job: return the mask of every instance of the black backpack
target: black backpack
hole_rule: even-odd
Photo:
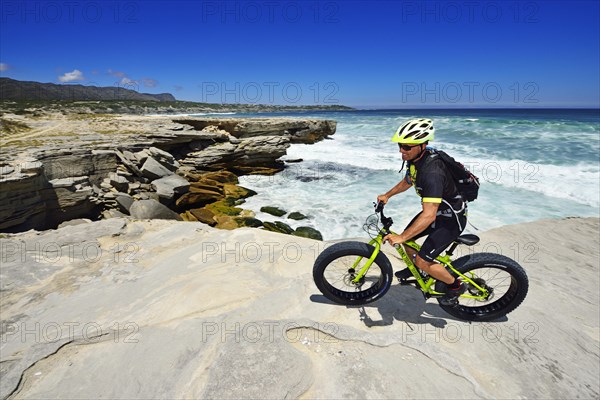
[[[452,176],[458,191],[464,201],[472,202],[477,198],[480,185],[478,177],[473,174],[462,164],[443,151],[435,149],[430,149],[432,155],[438,155],[441,160],[443,160],[450,173]]]

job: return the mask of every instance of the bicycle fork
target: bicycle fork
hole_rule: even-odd
[[[372,264],[379,253],[381,246],[381,242],[374,239],[369,242],[370,245],[375,245],[375,250],[365,264],[355,276],[351,281],[353,284],[357,285],[361,284],[362,279],[369,269]],[[365,257],[359,256],[352,266],[352,270],[355,271],[361,261]]]

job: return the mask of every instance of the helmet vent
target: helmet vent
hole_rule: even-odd
[[[430,119],[422,118],[408,120],[400,126],[392,139],[392,141],[399,143],[417,144],[429,142],[433,140],[435,131],[432,121]]]

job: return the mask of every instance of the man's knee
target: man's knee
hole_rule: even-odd
[[[426,272],[428,272],[431,265],[435,264],[435,262],[430,261],[423,259],[418,253],[415,259],[415,263],[417,267]]]

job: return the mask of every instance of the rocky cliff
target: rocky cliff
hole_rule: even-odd
[[[327,243],[246,228],[231,231],[217,230],[200,223],[157,220],[133,221],[118,218],[43,231],[0,236],[2,263],[0,284],[2,317],[0,364],[0,398],[156,399],[161,398],[245,399],[340,398],[370,399],[395,398],[566,398],[597,399],[599,395],[599,218],[552,220],[504,227],[483,233],[475,248],[461,249],[456,254],[492,250],[515,258],[528,271],[530,291],[523,304],[505,318],[489,323],[470,323],[454,319],[413,288],[395,284],[383,298],[362,308],[334,305],[320,295],[312,280],[312,264]],[[390,246],[383,246],[396,270],[402,267]]]
[[[140,218],[160,215],[178,219],[177,212],[199,221],[192,211],[218,201],[226,201],[228,207],[249,194],[224,184],[237,184],[236,175],[251,173],[273,173],[285,167],[279,159],[292,143],[314,143],[335,133],[336,122],[326,120],[312,120],[248,118],[242,119],[142,117],[76,114],[48,119],[37,119],[14,116],[2,119],[4,126],[17,127],[0,138],[0,231],[15,232],[31,229],[55,228],[61,222],[80,217],[95,218],[110,208],[119,212],[104,213],[104,217],[129,215],[134,201],[145,201],[144,212],[135,213]],[[235,176],[227,178],[203,175],[221,169]]]

